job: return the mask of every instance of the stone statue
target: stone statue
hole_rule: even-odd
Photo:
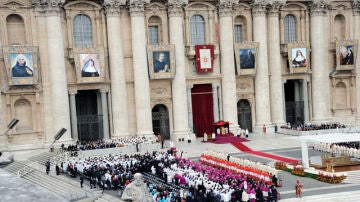
[[[134,181],[127,185],[122,195],[121,200],[125,201],[140,202],[154,202],[154,200],[147,188],[147,185],[143,182],[142,178],[142,174],[138,173],[137,172],[134,176]]]

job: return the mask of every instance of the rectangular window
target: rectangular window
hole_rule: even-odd
[[[242,25],[235,25],[235,42],[238,43],[242,42]]]
[[[158,30],[158,26],[149,26],[149,42],[151,45],[155,45],[159,43],[159,37]]]

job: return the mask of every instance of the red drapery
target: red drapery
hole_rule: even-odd
[[[194,132],[196,132],[197,137],[202,137],[205,132],[208,134],[213,132],[213,124],[214,120],[213,109],[213,99],[212,88],[211,84],[203,84],[199,85],[195,85],[192,89],[192,110],[193,116]]]

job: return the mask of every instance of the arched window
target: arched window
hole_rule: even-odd
[[[14,14],[10,14],[6,19],[6,26],[7,30],[8,44],[11,45],[25,45],[26,42],[25,27],[23,18],[21,16]]]
[[[161,29],[161,20],[160,18],[156,16],[153,16],[149,18],[148,23],[148,40],[149,44],[154,45],[158,44],[161,40],[160,37],[159,32]]]
[[[346,29],[345,24],[346,26],[345,17],[343,15],[339,14],[340,15],[336,15],[334,19],[334,30],[333,28],[334,37],[335,37],[339,40],[345,38],[346,38],[345,33]]]
[[[205,22],[204,18],[200,15],[193,15],[190,20],[190,25],[191,43],[192,45],[196,45],[205,44]]]
[[[74,41],[75,47],[92,47],[93,45],[93,40],[92,25],[91,20],[88,16],[83,14],[78,14],[80,15],[75,16],[73,23]]]
[[[286,15],[284,19],[284,36],[285,42],[292,42],[297,41],[296,32],[296,17],[293,15]]]

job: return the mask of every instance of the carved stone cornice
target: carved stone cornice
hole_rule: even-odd
[[[268,15],[274,17],[278,17],[280,8],[284,5],[285,5],[286,1],[287,0],[274,0],[270,2],[269,10],[268,11]]]
[[[233,8],[234,4],[238,2],[237,0],[219,0],[217,7],[218,5],[218,12],[220,17],[227,16],[232,16],[233,12]]]
[[[167,0],[167,4],[169,17],[182,17],[183,15],[183,7],[187,5],[188,4],[188,0]]]
[[[327,12],[331,2],[331,0],[313,0],[310,5],[310,15],[313,16],[321,16],[325,14]]]
[[[129,1],[130,15],[133,16],[144,16],[145,6],[145,5],[150,3],[150,0],[131,0]]]
[[[116,16],[120,16],[120,9],[126,5],[126,0],[104,0],[103,6],[105,11],[105,15],[108,17]]]
[[[61,12],[61,8],[62,8],[66,0],[32,0],[32,5],[35,9],[35,10],[38,14],[42,14],[48,16],[59,16]]]
[[[266,11],[267,7],[269,4],[269,0],[254,0],[252,4],[251,2],[252,11],[252,15],[255,16],[264,16],[266,15]]]
[[[352,6],[353,10],[353,15],[359,16],[360,14],[360,0],[353,0]]]

